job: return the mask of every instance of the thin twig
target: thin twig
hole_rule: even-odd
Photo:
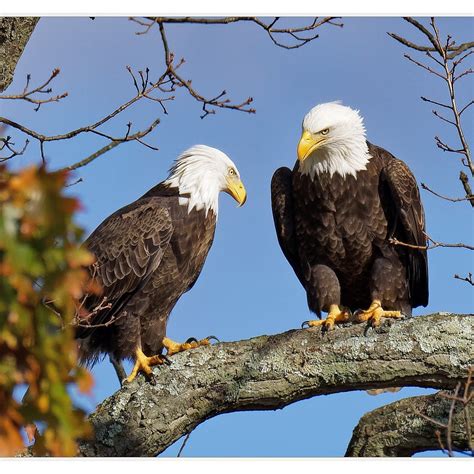
[[[418,411],[415,411],[418,415],[444,431],[446,438],[446,447],[443,441],[440,429],[434,432],[441,450],[451,458],[454,451],[466,454],[466,453],[453,448],[452,441],[453,419],[454,412],[457,404],[461,404],[464,420],[467,439],[467,443],[472,455],[474,452],[472,442],[472,434],[471,421],[468,407],[474,394],[472,390],[472,378],[474,371],[474,367],[468,369],[467,377],[464,383],[458,382],[453,393],[443,392],[438,393],[439,396],[451,401],[450,407],[448,413],[448,418],[446,423],[441,422]],[[459,394],[463,384],[464,386],[462,397]]]
[[[237,104],[230,103],[229,99],[222,99],[226,94],[225,90],[213,98],[206,98],[196,91],[191,85],[191,81],[183,78],[176,70],[185,62],[182,59],[176,66],[174,63],[174,55],[170,50],[163,22],[158,22],[159,29],[164,51],[164,57],[168,72],[167,74],[172,84],[174,84],[179,87],[184,87],[194,99],[201,103],[204,114],[200,118],[204,118],[208,115],[216,113],[214,109],[209,109],[209,107],[223,108],[228,109],[254,114],[256,110],[247,106],[254,101],[251,96],[241,103]]]
[[[22,93],[11,95],[0,95],[0,99],[13,100],[23,100],[37,105],[34,110],[38,111],[42,105],[47,103],[56,102],[68,96],[67,92],[44,99],[39,99],[33,96],[36,94],[52,94],[52,88],[47,88],[53,79],[60,74],[60,69],[56,67],[52,72],[49,78],[42,84],[33,89],[28,90],[31,77],[28,73],[25,87]]]
[[[462,243],[450,243],[438,242],[433,239],[425,233],[427,240],[433,244],[431,245],[416,245],[400,241],[393,237],[389,239],[389,242],[395,245],[403,246],[414,249],[425,250],[431,250],[435,248],[441,247],[454,248],[464,248],[470,250],[474,250],[474,246],[469,245]]]
[[[182,452],[188,441],[193,430],[191,430],[186,436],[177,454],[177,457],[181,457]]]
[[[275,17],[269,24],[257,17],[243,17],[202,18],[200,17],[148,17],[145,19],[140,19],[133,17],[129,19],[143,27],[145,29],[136,33],[140,35],[148,33],[151,28],[156,24],[190,24],[213,25],[221,25],[242,22],[252,23],[263,29],[268,35],[273,43],[277,46],[286,49],[296,49],[301,47],[318,38],[318,34],[313,32],[325,24],[340,27],[344,25],[338,21],[341,17],[325,17],[320,19],[316,17],[309,24],[299,27],[278,28],[274,26],[281,18]],[[279,40],[280,37],[293,39],[292,43],[285,43]],[[311,33],[307,36],[301,36],[301,33]]]
[[[410,49],[422,52],[442,69],[438,71],[406,54],[404,56],[410,61],[434,75],[442,79],[447,84],[449,95],[449,104],[428,98],[422,97],[423,101],[428,102],[451,111],[452,119],[447,118],[434,109],[433,112],[438,118],[455,127],[461,145],[458,149],[450,146],[435,135],[436,145],[443,151],[463,155],[462,164],[469,168],[474,177],[474,167],[469,146],[465,137],[461,121],[461,116],[474,102],[472,100],[459,110],[456,102],[455,83],[473,72],[472,67],[456,75],[456,68],[473,52],[474,42],[467,42],[458,46],[449,34],[443,42],[434,18],[432,17],[429,23],[431,30],[412,17],[404,17],[404,19],[420,31],[428,41],[428,45],[419,45],[393,33],[387,33],[394,39]],[[470,199],[471,193],[467,193],[466,197],[474,208],[474,202]]]
[[[161,88],[162,84],[167,82],[165,73],[154,83],[150,87],[146,88],[148,81],[148,70],[143,78],[142,89],[138,87],[135,77],[130,67],[126,67],[128,71],[132,76],[137,93],[133,98],[118,107],[112,112],[95,123],[75,129],[65,133],[51,136],[44,135],[28,128],[21,124],[13,121],[5,117],[0,117],[0,122],[6,125],[16,129],[39,141],[40,145],[40,152],[43,163],[45,162],[44,143],[54,141],[65,140],[73,138],[84,133],[92,133],[108,139],[111,142],[88,157],[74,164],[64,168],[72,170],[84,166],[118,145],[125,142],[136,141],[153,150],[157,150],[157,148],[144,142],[142,139],[147,135],[161,122],[157,119],[145,129],[130,136],[130,124],[125,135],[120,137],[114,137],[97,129],[143,98],[159,102],[173,99],[173,97],[158,98],[150,96],[153,91]],[[17,152],[15,156],[22,153]]]
[[[14,149],[15,143],[10,141],[11,137],[8,136],[4,138],[0,138],[0,151],[4,150],[5,148],[10,151],[10,154],[6,156],[0,157],[0,163],[7,161],[17,156],[23,155],[29,143],[28,139],[25,140],[25,144],[21,150]]]
[[[472,204],[474,201],[474,196],[472,195],[467,197],[461,198],[451,198],[440,194],[436,192],[430,188],[424,183],[421,183],[421,187],[425,190],[442,199],[452,202],[471,201]]]
[[[464,281],[468,283],[472,286],[474,286],[474,281],[472,275],[469,271],[468,276],[464,277],[459,276],[461,275],[456,274],[455,273],[454,278],[457,279]]]

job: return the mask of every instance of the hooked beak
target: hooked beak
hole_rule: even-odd
[[[240,208],[246,201],[247,195],[245,187],[240,179],[227,179],[227,188],[225,191],[230,195],[238,202]]]
[[[297,154],[298,160],[302,163],[312,152],[318,148],[320,144],[324,141],[324,137],[318,138],[320,139],[315,138],[312,134],[305,130],[303,132],[297,147]]]

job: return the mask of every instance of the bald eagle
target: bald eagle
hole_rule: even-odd
[[[166,338],[166,328],[169,315],[181,295],[193,287],[201,271],[213,241],[218,211],[218,196],[221,191],[228,192],[241,206],[246,201],[246,193],[237,168],[227,155],[216,149],[200,144],[187,150],[178,157],[167,179],[155,186],[140,198],[107,217],[87,239],[84,246],[97,257],[90,269],[91,276],[104,288],[100,295],[88,295],[83,303],[86,313],[76,330],[81,360],[92,365],[103,354],[108,353],[115,362],[127,358],[135,359],[135,365],[127,381],[131,382],[140,371],[151,375],[151,366],[164,363],[162,352],[165,347],[168,355],[209,343],[209,339],[193,340],[181,344]]]
[[[278,169],[273,176],[271,186],[272,208],[277,237],[283,252],[306,292],[309,309],[321,318],[321,311],[328,312],[326,320],[304,321],[309,326],[321,326],[325,330],[333,328],[334,324],[348,321],[365,322],[374,326],[379,325],[382,317],[398,318],[411,315],[412,308],[428,304],[428,272],[424,213],[416,181],[406,164],[385,150],[366,141],[364,124],[359,112],[337,102],[316,105],[304,118],[302,135],[297,148],[297,161],[292,171],[285,167]],[[392,238],[411,246],[394,245]]]

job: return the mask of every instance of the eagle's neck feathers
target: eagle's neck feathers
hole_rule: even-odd
[[[179,189],[179,205],[187,206],[189,214],[192,210],[204,210],[206,216],[211,209],[217,217],[218,211],[218,199],[220,188],[213,180],[206,179],[205,173],[197,173],[196,175],[190,176],[183,175],[171,176],[166,180],[164,184]]]
[[[211,209],[217,218],[218,212],[218,200],[219,194],[225,186],[225,173],[228,159],[221,151],[202,145],[196,145],[179,156],[170,170],[169,178],[162,184],[179,189],[179,204],[187,207],[189,213],[193,210],[204,210],[206,217]]]
[[[365,137],[362,135],[356,136],[346,137],[342,140],[329,143],[317,150],[300,165],[300,171],[302,174],[309,175],[312,180],[319,174],[328,173],[332,177],[336,172],[343,177],[351,175],[357,178],[357,173],[362,170],[365,170],[371,157]]]

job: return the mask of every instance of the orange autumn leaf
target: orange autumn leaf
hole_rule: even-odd
[[[80,392],[86,394],[90,394],[92,389],[94,385],[94,381],[93,377],[90,372],[86,371],[81,371],[80,375],[78,377],[77,385]]]

